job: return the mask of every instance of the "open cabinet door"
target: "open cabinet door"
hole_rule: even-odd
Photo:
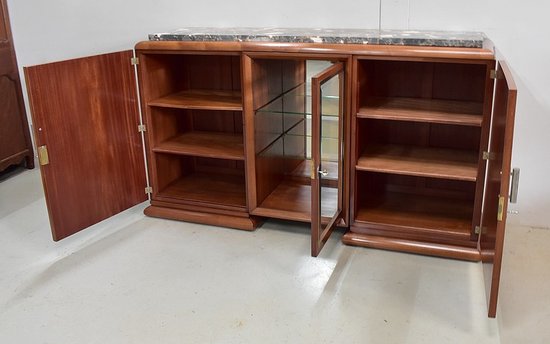
[[[312,216],[311,220],[312,232],[312,256],[316,257],[330,236],[342,214],[343,168],[343,121],[344,87],[344,65],[339,62],[329,67],[312,78],[312,163],[311,182],[312,202],[311,206]]]
[[[479,240],[479,244],[482,258],[485,282],[488,300],[488,317],[495,317],[496,313],[504,240],[507,209],[509,197],[511,166],[511,155],[517,90],[510,72],[505,63],[499,61],[496,76],[495,94],[491,127],[490,151],[487,169],[487,177],[485,189],[482,218],[482,229]]]
[[[135,74],[130,62],[132,51],[125,51],[24,68],[32,115],[35,140],[39,156],[42,178],[53,237],[55,241],[62,239],[145,200],[144,188],[146,183],[141,135],[138,131],[139,119]]]

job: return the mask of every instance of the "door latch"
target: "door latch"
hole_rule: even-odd
[[[42,146],[37,147],[37,149],[39,164],[42,166],[48,165],[49,163],[49,157],[47,147],[46,145],[42,145]]]

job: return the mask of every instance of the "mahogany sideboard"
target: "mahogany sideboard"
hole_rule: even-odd
[[[203,35],[185,36],[158,35],[136,45],[135,52],[127,51],[25,68],[38,152],[42,152],[41,169],[54,240],[65,237],[150,197],[150,206],[145,209],[146,215],[254,231],[264,218],[277,218],[311,223],[311,254],[316,257],[336,226],[348,228],[342,240],[346,244],[477,261],[488,263],[489,316],[495,316],[511,174],[511,156],[516,88],[505,62],[497,61],[486,39],[462,42],[423,40],[377,41],[355,41],[350,34],[339,40],[322,36],[310,41],[284,36],[255,37]]]

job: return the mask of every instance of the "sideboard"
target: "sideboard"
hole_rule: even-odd
[[[336,226],[348,229],[342,239],[345,244],[484,262],[488,265],[489,315],[495,317],[508,200],[515,198],[518,173],[510,168],[516,91],[510,71],[504,61],[497,61],[489,40],[482,33],[384,32],[365,30],[311,30],[304,32],[288,29],[185,29],[172,33],[150,35],[150,40],[138,43],[134,52],[126,51],[25,68],[37,146],[54,239],[59,240],[150,197],[145,215],[250,230],[256,229],[266,217],[311,223],[311,254],[316,257]]]

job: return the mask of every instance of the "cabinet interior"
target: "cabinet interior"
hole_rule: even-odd
[[[152,180],[156,188],[153,194],[154,199],[164,200],[168,199],[172,202],[199,202],[206,206],[221,206],[239,208],[240,212],[246,210],[246,194],[245,179],[240,59],[239,55],[171,54],[152,54],[142,54],[142,62],[147,73],[142,75],[143,101],[145,105],[146,121],[151,129],[147,133]]]
[[[253,91],[255,140],[254,144],[255,162],[257,207],[254,213],[307,222],[311,221],[312,125],[312,104],[311,77],[332,65],[331,61],[297,59],[268,59],[258,58],[253,60]],[[329,177],[322,179],[322,192],[325,196],[321,205],[323,215],[332,216],[337,206],[338,194],[338,113],[339,91],[338,79],[323,85],[323,93],[321,101],[324,115],[322,121],[321,141],[323,166],[329,171]]]
[[[355,185],[355,231],[426,240],[466,242],[473,238],[474,219],[481,195],[480,151],[483,147],[482,125],[484,116],[487,70],[487,64],[463,63],[453,63],[438,61],[413,61],[357,59],[357,66],[356,148]]]

